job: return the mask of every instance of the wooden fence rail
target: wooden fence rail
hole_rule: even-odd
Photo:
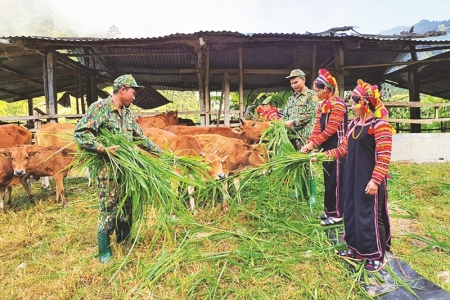
[[[391,123],[422,124],[431,124],[437,122],[450,122],[450,117],[440,117],[440,109],[444,107],[450,107],[450,103],[431,103],[409,102],[384,102],[384,104],[388,109],[392,107],[401,108],[435,108],[434,118],[422,119],[398,119],[390,118],[387,120]],[[0,121],[13,123],[18,121],[19,123],[26,122],[33,123],[35,127],[30,130],[32,131],[37,130],[43,120],[50,122],[56,122],[61,119],[72,120],[80,119],[83,115],[79,114],[48,115],[39,109],[35,109],[35,115],[29,116],[0,116]],[[180,115],[191,115],[195,114],[200,115],[202,114],[217,115],[219,111],[189,111],[187,112],[179,112]],[[141,116],[150,116],[162,113],[164,111],[156,111],[154,112],[145,112],[135,113],[132,115],[136,117]],[[239,110],[231,110],[230,114],[239,114]],[[350,107],[349,102],[346,106]]]

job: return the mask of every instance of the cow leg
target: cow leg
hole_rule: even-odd
[[[31,175],[27,173],[27,174],[22,177],[21,179],[21,183],[24,188],[26,191],[28,195],[29,201],[32,203],[34,203],[34,200],[33,195],[28,183],[28,180]]]
[[[11,204],[12,194],[12,186],[8,186],[6,189],[6,192],[4,196],[5,201],[7,198],[6,204],[9,205]]]
[[[87,170],[88,182],[88,186],[90,189],[93,185],[93,182],[90,170],[89,171],[89,167]]]
[[[43,176],[45,177],[41,177],[41,187],[46,190],[51,190],[51,186],[50,185],[48,176]]]
[[[65,192],[63,183],[64,179],[64,176],[60,173],[56,174],[55,173],[54,179],[55,177],[55,182],[57,187],[56,196],[56,200],[58,203],[59,199],[60,197],[62,202],[62,207],[66,207],[67,205],[65,197]]]
[[[3,201],[5,196],[5,192],[7,188],[8,187],[2,186],[0,186],[0,212],[6,213],[4,212],[6,212],[4,206],[4,201]]]
[[[198,211],[196,210],[195,209],[195,200],[193,196],[191,195],[194,193],[195,189],[193,186],[188,186],[188,191],[190,204],[190,208],[193,214],[193,215],[197,215]]]

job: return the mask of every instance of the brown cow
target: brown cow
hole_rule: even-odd
[[[154,116],[144,116],[138,117],[134,120],[140,125],[140,127],[144,129],[153,127],[163,129],[168,126],[175,125],[179,124],[178,123],[178,111],[170,111],[166,113],[162,113]]]
[[[5,125],[0,125],[0,148],[6,148],[11,147],[17,145],[27,144],[31,144],[32,136],[31,132],[27,129],[18,125],[12,124],[7,124]]]
[[[207,152],[216,152],[224,160],[223,167],[225,174],[236,174],[249,166],[255,166],[255,167],[268,162],[268,158],[267,151],[264,145],[250,145],[246,144],[240,140],[234,138],[230,138],[214,134],[202,134],[198,135],[194,135],[196,140],[199,142],[203,150]]]
[[[257,121],[240,119],[240,124],[241,124],[239,128],[244,132],[249,144],[258,143],[264,131],[268,129],[270,127],[270,123],[268,122],[261,122]]]
[[[223,161],[222,163],[224,171],[227,176],[230,174],[236,174],[248,167],[253,166],[255,167],[268,162],[268,157],[267,150],[264,145],[249,145],[240,140],[213,134],[201,134],[194,137],[199,141],[202,148],[206,151],[216,151]],[[233,181],[237,191],[239,188],[239,180],[236,176]],[[224,196],[223,206],[226,211],[227,209],[227,202]],[[228,188],[226,183],[224,189]]]
[[[73,150],[77,150],[77,145],[74,139],[73,135],[76,125],[72,124],[64,123],[48,123],[43,125],[36,131],[35,138],[35,144],[41,146],[53,146],[65,148],[69,148]]]
[[[0,148],[8,148],[17,145],[27,144],[31,144],[32,138],[31,132],[27,129],[21,126],[14,124],[5,124],[0,126]],[[3,200],[7,198],[7,203],[11,203],[11,196],[12,186],[20,182],[20,179],[14,177],[10,159],[2,157],[0,160],[0,211],[5,211],[4,207]]]
[[[5,212],[4,203],[4,199],[8,199],[7,204],[11,203],[11,194],[12,186],[18,184],[21,179],[16,176],[14,176],[14,172],[10,158],[0,154],[0,212]]]
[[[67,148],[52,147],[47,147],[32,145],[21,145],[10,148],[0,149],[0,154],[10,158],[13,169],[16,176],[22,177],[21,181],[26,189],[30,199],[33,197],[30,189],[26,181],[31,175],[38,176],[53,176],[57,185],[56,198],[57,202],[61,197],[62,207],[67,205],[64,192],[63,180],[69,174],[69,167],[74,157],[74,151]]]
[[[144,134],[161,149],[168,149],[173,152],[178,156],[183,156],[187,155],[192,156],[202,156],[205,162],[209,164],[208,173],[211,179],[220,180],[227,177],[223,171],[221,158],[216,153],[210,153],[204,154],[199,142],[192,136],[188,135],[182,136],[178,136],[170,132],[156,128],[148,128],[144,130]],[[194,213],[195,205],[194,197],[190,196],[190,208]],[[194,191],[194,187],[188,185],[188,192],[191,196]]]
[[[74,139],[73,135],[76,125],[67,123],[48,123],[43,125],[36,131],[35,138],[35,144],[41,146],[54,146],[64,148],[68,148],[73,150],[77,150],[77,144]],[[42,188],[49,190],[51,189],[48,177],[46,176],[41,178],[41,184]],[[90,176],[89,177],[88,187],[92,187],[92,182]]]
[[[167,126],[164,130],[174,133],[176,135],[186,135],[209,134],[215,134],[220,135],[225,137],[234,138],[241,140],[246,143],[248,140],[244,133],[239,129],[232,128],[228,127],[218,127],[196,126],[189,126],[175,125],[173,126]]]
[[[259,141],[264,131],[269,128],[270,124],[269,122],[261,122],[250,120],[241,120],[241,124],[238,128],[224,127],[225,126],[218,127],[196,126],[169,126],[164,129],[178,135],[186,135],[209,134],[216,134],[227,137],[231,138],[235,138],[241,140],[247,144],[252,144]]]

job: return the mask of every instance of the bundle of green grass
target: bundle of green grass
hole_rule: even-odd
[[[309,173],[314,172],[321,162],[330,160],[325,154],[320,152],[309,154],[302,153],[296,150],[289,139],[287,128],[283,121],[273,121],[269,129],[264,132],[260,140],[265,142],[269,155],[269,162],[254,169],[250,169],[242,173],[241,187],[247,184],[252,184],[255,180],[267,191],[279,191],[284,190],[287,192],[295,193],[294,198],[301,199],[305,199],[309,192],[308,187],[305,183],[313,174]],[[315,157],[316,163],[311,162],[312,157]],[[263,193],[261,193],[259,198],[263,201]]]
[[[88,151],[78,151],[76,159],[73,164],[75,168],[89,168],[92,178],[96,181],[101,171],[106,172],[106,176],[111,179],[106,183],[112,186],[108,188],[117,188],[121,197],[118,214],[123,210],[127,199],[131,199],[132,204],[133,228],[139,228],[145,219],[148,209],[155,211],[159,223],[166,223],[169,216],[176,215],[178,219],[183,219],[190,222],[192,215],[183,199],[182,188],[188,185],[203,189],[207,183],[204,179],[210,177],[207,171],[208,167],[201,157],[185,156],[179,156],[169,151],[164,151],[160,154],[151,154],[140,149],[139,142],[126,141],[121,135],[116,135],[104,130],[99,138],[99,142],[106,147],[120,145],[113,156],[111,153],[104,154]],[[211,178],[210,182],[215,183]]]

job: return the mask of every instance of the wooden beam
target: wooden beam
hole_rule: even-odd
[[[373,68],[383,67],[402,66],[409,66],[418,65],[429,64],[437,62],[449,61],[450,57],[446,58],[436,59],[429,59],[413,61],[398,62],[392,63],[373,64],[363,65],[350,65],[344,66],[344,69],[352,69]]]

